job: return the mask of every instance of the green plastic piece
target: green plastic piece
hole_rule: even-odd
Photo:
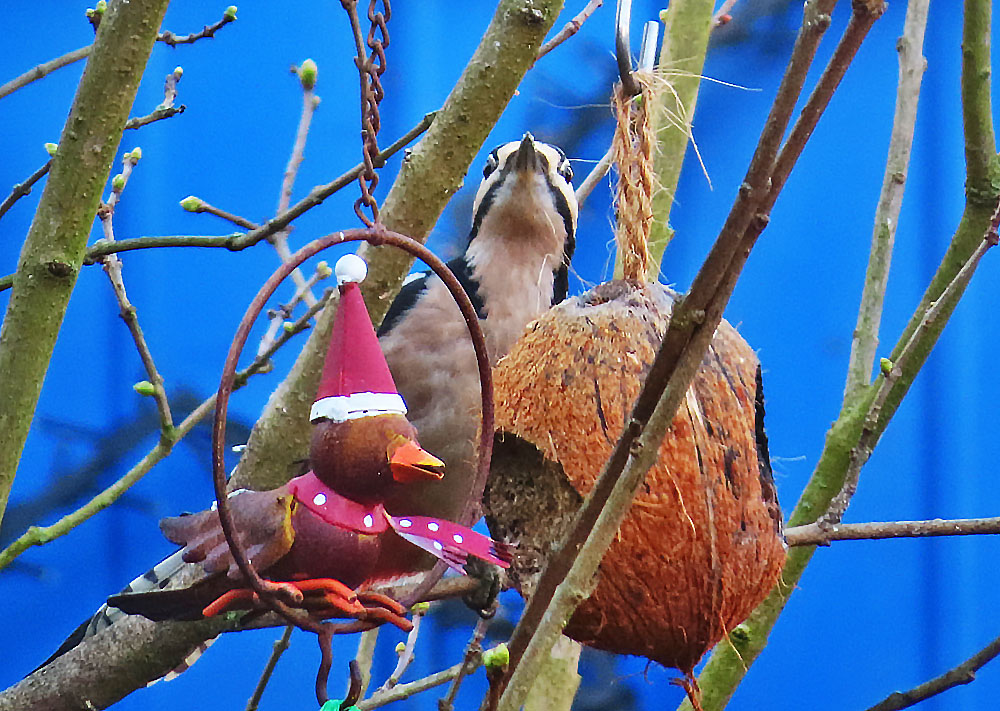
[[[341,708],[342,701],[340,700],[330,699],[321,706],[320,711],[359,711],[358,707],[353,705],[345,708]]]

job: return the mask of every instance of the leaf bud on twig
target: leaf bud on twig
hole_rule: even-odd
[[[316,84],[318,68],[315,62],[311,59],[306,59],[297,70],[297,73],[304,90],[312,90]]]
[[[50,156],[55,156],[58,148],[58,144],[49,142],[44,144],[45,149]]]
[[[192,212],[199,212],[204,204],[204,202],[198,197],[192,195],[181,200],[179,204],[185,211]]]
[[[230,21],[235,21],[237,18],[237,6],[231,4],[224,12],[224,17]]]
[[[133,385],[133,390],[140,395],[145,396],[153,396],[155,393],[155,387],[151,382],[144,380],[138,382]]]
[[[509,664],[510,658],[509,651],[506,643],[501,643],[491,649],[484,651],[482,655],[483,664],[489,669],[496,669],[505,670]]]

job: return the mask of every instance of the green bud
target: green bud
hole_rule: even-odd
[[[287,333],[291,333],[295,327],[294,323],[287,321],[283,321],[282,326],[283,330]]]
[[[85,13],[86,16],[89,20],[89,18],[93,18],[95,14],[95,12],[93,8],[88,8]]]
[[[333,270],[331,269],[326,261],[320,261],[316,266],[316,272],[321,279],[329,278],[333,274]]]
[[[195,196],[191,195],[183,199],[179,204],[185,211],[192,212],[199,212],[204,204],[202,200]]]
[[[133,163],[137,163],[142,157],[142,151],[140,147],[136,147],[127,155],[133,162]]]
[[[509,663],[510,659],[509,651],[506,643],[501,643],[493,648],[484,652],[482,656],[483,664],[489,669],[496,669],[505,670]]]
[[[404,642],[399,642],[395,647],[395,652],[399,655],[403,654],[406,648],[406,646]]]
[[[234,21],[238,18],[236,16],[237,12],[237,6],[229,6],[224,12],[224,17],[230,21]]]
[[[104,14],[107,8],[107,4],[106,0],[99,0],[96,5],[95,10],[96,14]]]
[[[124,175],[120,174],[116,174],[112,179],[112,189],[117,192],[122,190],[125,186],[125,179]]]
[[[155,387],[151,382],[144,380],[136,383],[133,386],[134,391],[140,395],[145,396],[152,396],[155,392]]]
[[[316,84],[318,68],[315,62],[311,59],[305,59],[297,71],[303,89],[308,90],[312,90]]]
[[[730,639],[735,644],[745,644],[750,641],[751,634],[750,633],[750,628],[745,623],[737,626],[730,633]]]
[[[422,615],[426,614],[429,610],[430,606],[430,602],[419,602],[414,604],[411,609],[414,614]]]
[[[58,147],[58,143],[50,143],[52,142],[44,144],[45,149],[50,156],[55,156],[57,152]]]
[[[880,369],[882,374],[886,377],[890,375],[894,367],[894,363],[890,359],[886,358],[880,358]]]
[[[173,74],[176,80],[180,80],[183,75],[183,67],[178,66],[173,70]]]

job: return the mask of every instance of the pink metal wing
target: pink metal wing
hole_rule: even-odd
[[[398,535],[445,561],[458,572],[464,574],[463,566],[469,554],[504,568],[510,567],[511,555],[508,546],[463,526],[440,519],[416,516],[393,516],[385,513],[390,525]]]

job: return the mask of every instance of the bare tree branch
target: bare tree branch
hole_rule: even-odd
[[[847,524],[838,523],[826,524],[820,522],[792,527],[784,531],[788,546],[827,545],[834,541],[851,540],[874,540],[892,538],[909,538],[994,534],[1000,533],[1000,517],[974,519],[939,519],[916,521],[878,522]]]
[[[0,205],[0,218],[13,206],[16,201],[30,193],[33,186],[36,183],[49,172],[52,162],[51,158],[23,182],[14,185],[11,192]]]
[[[288,648],[291,635],[294,629],[294,625],[286,625],[286,626],[280,638],[274,642],[272,652],[263,670],[253,693],[246,707],[246,711],[257,711],[260,701],[281,656]]]
[[[878,336],[895,235],[904,194],[922,78],[926,65],[922,50],[930,0],[912,0],[907,5],[903,35],[898,39],[899,75],[894,118],[882,188],[876,213],[870,253],[848,368],[846,396],[853,396],[869,384],[878,343]]]
[[[155,38],[155,32],[166,10],[167,0],[148,0],[144,2],[114,3],[108,9],[68,117],[47,183],[21,253],[0,337],[0,425],[0,519],[4,511],[65,310],[76,281],[99,199]]]
[[[1000,654],[1000,636],[981,650],[961,664],[941,675],[905,692],[895,692],[878,704],[867,709],[867,711],[897,711],[910,707],[950,689],[974,681],[977,671]]]
[[[536,60],[540,59],[577,33],[585,21],[603,4],[603,0],[589,0],[586,6],[555,35],[543,44],[538,53]]]

